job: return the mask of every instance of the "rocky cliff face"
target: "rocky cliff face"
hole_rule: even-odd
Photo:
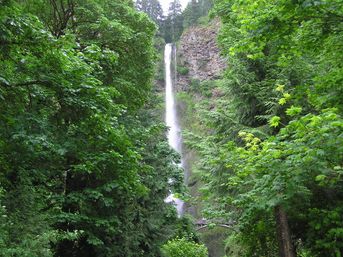
[[[195,79],[201,81],[214,79],[218,78],[221,73],[226,67],[226,60],[220,56],[220,51],[217,44],[216,39],[220,25],[220,20],[213,20],[208,26],[202,26],[192,27],[186,30],[181,37],[178,49],[178,66],[189,72],[183,75],[179,72],[177,80],[178,90],[187,90],[187,87],[192,79]]]
[[[195,116],[190,117],[193,113],[189,113],[190,108],[194,108],[193,103],[199,102],[205,98],[209,97],[201,94],[197,89],[201,82],[206,81],[219,79],[227,66],[227,60],[220,55],[220,50],[217,43],[217,37],[220,27],[220,20],[215,19],[205,26],[192,26],[183,32],[176,50],[177,75],[176,78],[176,92],[187,92],[188,100],[182,99],[178,99],[176,102],[182,129],[192,130],[192,124],[199,122]],[[195,196],[199,193],[197,186],[193,187],[198,180],[191,179],[192,175],[192,168],[197,154],[186,147],[183,152],[185,173],[185,181],[191,190],[191,195]],[[202,218],[199,210],[201,207],[187,203],[185,205],[186,212],[197,218]],[[217,91],[212,90],[212,97],[217,97]],[[172,67],[175,67],[175,60]]]
[[[199,82],[211,80],[215,80],[221,77],[221,73],[225,70],[227,61],[221,57],[216,38],[220,27],[220,20],[213,20],[209,25],[192,27],[185,31],[181,37],[177,51],[177,64],[178,70],[176,91],[188,92],[185,94],[179,94],[184,96],[177,99],[178,111],[182,130],[188,130],[197,133],[200,131],[193,131],[198,129],[200,122],[195,105],[203,100],[210,99],[209,97],[217,97],[220,92],[213,90],[211,96],[202,95],[195,87],[200,86]],[[188,149],[187,146],[183,145],[183,166],[185,170],[185,182],[188,187],[193,200],[185,203],[185,212],[191,215],[197,220],[202,220],[202,202],[197,200],[200,194],[199,191],[203,185],[199,174],[192,173],[197,167],[196,163],[200,160],[195,150]],[[215,228],[210,230],[206,229],[199,231],[201,239],[209,249],[209,256],[214,257],[225,256],[225,247],[224,240],[228,237],[227,230],[220,228]],[[191,80],[198,80],[194,84]]]

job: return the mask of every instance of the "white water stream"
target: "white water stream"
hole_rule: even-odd
[[[171,68],[171,61],[173,50],[173,44],[166,44],[164,53],[165,75],[165,101],[166,109],[165,120],[166,124],[169,128],[168,134],[167,134],[169,145],[180,154],[182,150],[182,141],[181,132],[180,128],[178,124],[177,109],[175,101],[175,97],[173,87],[173,82]],[[179,216],[183,215],[183,208],[184,202],[176,197],[172,194],[167,197],[166,202],[172,202],[175,204]]]

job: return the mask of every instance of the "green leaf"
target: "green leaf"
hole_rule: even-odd
[[[297,107],[292,105],[291,107],[286,110],[286,114],[289,116],[294,116],[300,114],[302,112],[302,108],[301,107]]]
[[[315,181],[320,182],[324,181],[326,179],[326,175],[320,174],[322,175],[318,175],[315,177]]]
[[[269,121],[269,125],[272,127],[278,127],[280,123],[281,118],[279,116],[276,116],[272,117]]]
[[[286,98],[283,98],[279,99],[278,103],[281,105],[287,104],[285,103],[287,102]]]

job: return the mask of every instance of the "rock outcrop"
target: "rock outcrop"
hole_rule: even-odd
[[[202,81],[215,79],[219,77],[222,72],[226,67],[226,60],[220,56],[220,51],[218,47],[216,39],[220,25],[220,21],[216,19],[206,26],[193,26],[186,30],[181,37],[178,49],[178,66],[183,67],[188,70],[188,73],[183,75],[178,73],[177,84],[178,90],[187,90],[187,87],[192,79]]]
[[[216,88],[211,89],[211,96],[205,96],[195,87],[200,86],[199,82],[219,79],[226,68],[227,61],[220,55],[220,51],[217,44],[217,36],[220,25],[220,20],[213,20],[209,25],[203,26],[197,26],[191,27],[185,31],[181,37],[177,51],[177,70],[178,70],[176,91],[186,92],[187,96],[185,101],[182,97],[176,99],[181,129],[191,131],[198,134],[199,125],[201,121],[198,116],[197,107],[192,103],[198,103],[204,100],[218,97],[222,93]],[[197,200],[200,194],[200,190],[203,185],[199,175],[194,172],[197,168],[197,163],[199,159],[198,153],[194,149],[192,150],[183,145],[183,149],[182,153],[183,159],[183,167],[185,171],[185,181],[193,200],[185,203],[184,208],[185,212],[193,216],[197,220],[202,219],[202,211],[203,209],[202,202]],[[227,237],[227,229],[217,227],[213,230],[203,229],[199,232],[203,241],[209,250],[209,256],[214,257],[219,257],[225,255],[225,246],[223,242]],[[203,129],[208,129],[204,125]]]

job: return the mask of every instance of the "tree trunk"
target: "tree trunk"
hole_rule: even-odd
[[[277,228],[277,237],[279,245],[279,256],[282,257],[296,257],[293,247],[291,239],[291,235],[289,226],[288,221],[287,215],[282,206],[276,206],[275,209],[275,216]]]

